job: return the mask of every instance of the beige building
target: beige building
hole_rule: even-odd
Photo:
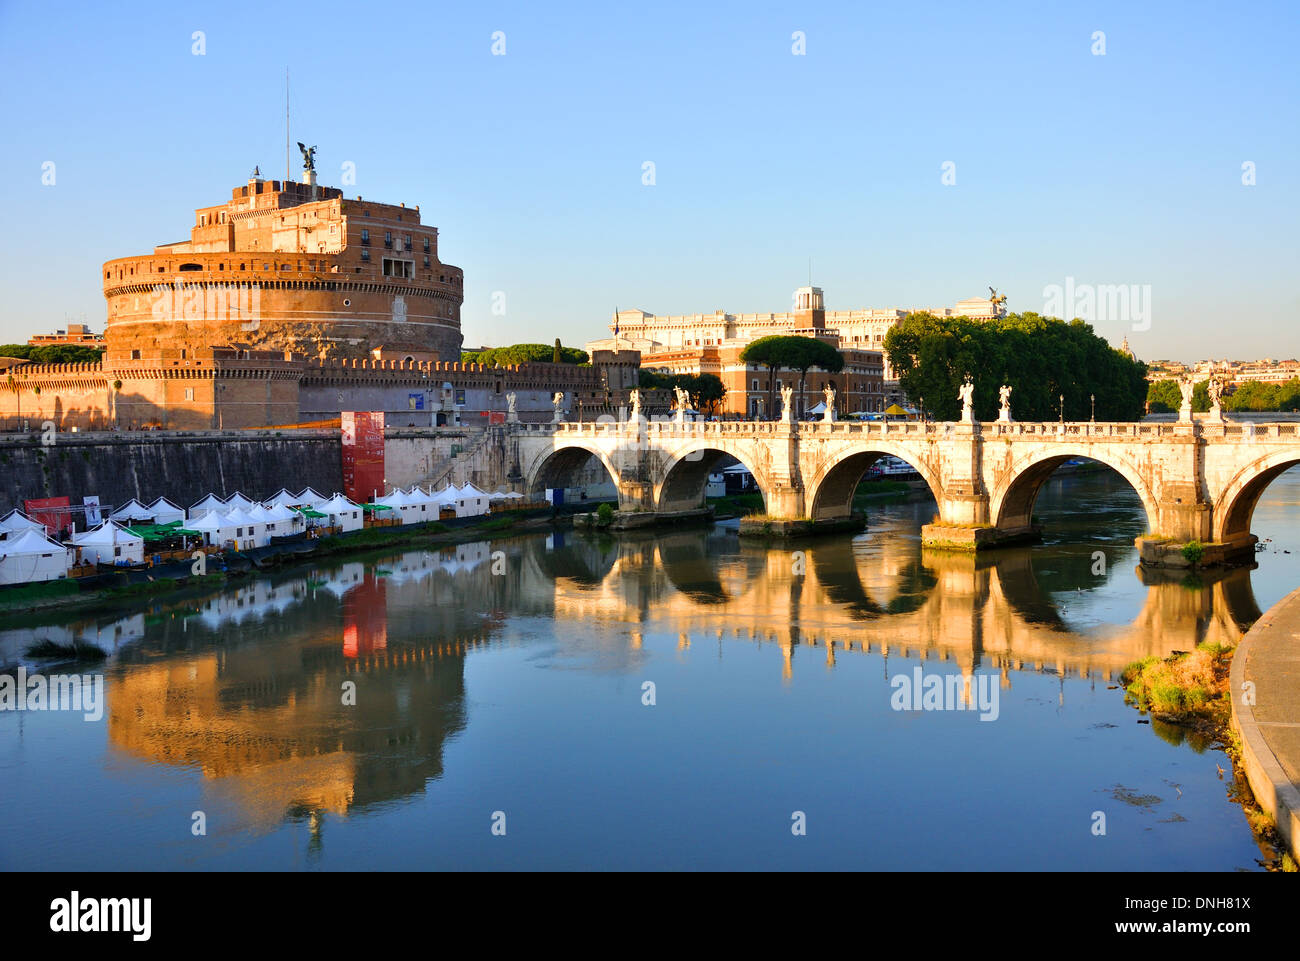
[[[999,315],[999,305],[987,298],[970,298],[951,308],[905,309],[901,308],[826,310],[822,287],[806,286],[796,290],[792,312],[733,314],[720,309],[708,314],[660,316],[636,308],[616,311],[609,325],[612,337],[587,343],[586,350],[640,350],[643,366],[689,372],[681,365],[693,358],[696,351],[714,351],[719,359],[734,356],[749,342],[770,335],[802,335],[825,340],[842,351],[858,354],[845,366],[859,375],[846,381],[848,392],[863,395],[845,410],[875,410],[900,399],[896,378],[883,351],[887,332],[911,313],[927,312],[941,317],[966,316],[987,320]],[[728,399],[727,409],[752,413],[766,392],[765,381],[763,389],[742,403]],[[706,362],[693,362],[690,369],[725,374],[721,369],[711,370]],[[875,386],[867,384],[870,377],[883,377],[878,406]],[[752,382],[754,373],[739,368],[732,371]],[[667,356],[675,357],[675,363],[664,363]],[[879,352],[876,359],[862,352]],[[729,392],[736,386],[728,382]]]

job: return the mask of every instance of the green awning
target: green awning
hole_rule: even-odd
[[[309,508],[294,508],[294,510],[298,511],[302,516],[310,518],[325,518],[329,515]]]
[[[373,511],[385,511],[392,510],[392,507],[388,505],[376,504],[367,504],[362,505],[364,510]]]

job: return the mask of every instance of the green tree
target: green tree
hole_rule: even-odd
[[[1176,412],[1181,407],[1181,393],[1176,380],[1163,380],[1151,383],[1148,389],[1147,398],[1150,413],[1163,413]]]
[[[908,398],[921,402],[938,420],[956,420],[961,411],[958,389],[968,373],[976,383],[973,401],[978,419],[993,420],[999,407],[998,390],[1003,383],[1013,387],[1012,408],[1018,421],[1051,421],[1063,415],[1068,420],[1084,421],[1095,415],[1101,421],[1139,420],[1148,391],[1145,366],[1114,349],[1081,320],[1067,322],[1028,312],[990,320],[939,318],[929,314],[912,314],[895,326],[886,337],[885,350]]]
[[[741,351],[740,358],[742,362],[768,368],[769,416],[775,415],[774,380],[776,370],[785,369],[800,372],[799,396],[803,397],[807,372],[815,367],[833,374],[843,370],[843,357],[836,349],[825,342],[815,338],[792,335],[771,335],[754,340]]]
[[[81,345],[59,344],[34,346],[30,345],[9,344],[0,346],[0,356],[18,358],[42,364],[83,363],[96,363],[102,360],[103,349]]]
[[[462,352],[461,361],[465,363],[480,363],[486,366],[508,366],[526,363],[545,363],[556,362],[579,365],[589,363],[589,357],[585,351],[559,346],[557,340],[557,345],[533,344],[517,344],[505,347],[489,348],[479,351]],[[557,349],[559,353],[559,361],[555,360]]]

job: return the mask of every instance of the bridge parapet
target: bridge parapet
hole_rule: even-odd
[[[851,520],[854,493],[861,477],[880,456],[896,456],[914,467],[935,497],[939,514],[930,541],[940,546],[978,548],[1036,535],[1033,505],[1042,486],[1058,467],[1070,460],[1093,459],[1118,472],[1136,491],[1149,518],[1147,542],[1159,545],[1159,556],[1177,559],[1182,546],[1195,541],[1214,548],[1206,556],[1243,558],[1254,550],[1248,526],[1255,502],[1270,479],[1300,462],[1300,423],[981,422],[879,421],[875,422],[687,421],[643,419],[508,425],[506,432],[518,446],[521,473],[536,490],[542,478],[557,481],[557,464],[568,465],[582,450],[601,458],[620,485],[620,502],[628,512],[673,514],[704,510],[708,475],[729,457],[748,468],[765,497],[765,523],[779,521],[801,529]],[[563,461],[552,461],[553,454],[568,450]]]

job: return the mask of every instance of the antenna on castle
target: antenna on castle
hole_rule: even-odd
[[[808,284],[811,288],[812,284],[812,259],[813,258],[809,257],[808,268]]]
[[[289,99],[289,70],[286,65],[286,179],[286,184],[291,178],[290,126]]]

